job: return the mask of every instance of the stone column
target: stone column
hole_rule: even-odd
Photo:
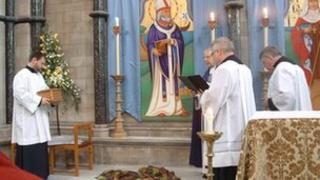
[[[30,8],[31,6],[31,19],[35,20],[34,21],[30,21],[31,37],[31,46],[32,50],[33,50],[39,47],[39,38],[41,31],[41,30],[44,25],[44,0],[31,0],[30,3],[31,3]]]
[[[235,54],[240,57],[241,57],[241,46],[240,21],[240,10],[243,6],[243,3],[239,1],[235,0],[230,0],[224,4],[227,11],[227,19],[229,31],[229,38],[234,42],[235,48]]]
[[[0,20],[0,127],[1,125],[6,123],[5,119],[6,115],[5,111],[6,113],[5,106],[6,108],[5,101],[5,59],[5,23]],[[5,1],[3,0],[1,1],[0,2],[0,16],[4,17],[5,13]]]
[[[109,119],[108,96],[108,85],[107,81],[108,77],[107,62],[107,21],[108,17],[107,8],[107,1],[103,0],[94,0],[94,11],[89,15],[93,18],[93,22],[94,28],[93,27],[94,45],[94,77],[95,99],[95,124],[101,125],[106,124],[108,117]]]
[[[13,99],[13,90],[12,88],[13,84],[13,80],[15,73],[15,61],[14,30],[14,21],[9,20],[5,22],[5,38],[6,36],[5,43],[5,67],[6,71],[5,75],[6,79],[5,78],[6,86],[6,123],[10,123],[12,119]],[[14,17],[14,12],[15,0],[7,0],[6,3],[6,16],[10,19]]]

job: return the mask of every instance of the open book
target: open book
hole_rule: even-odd
[[[156,41],[154,42],[155,44],[155,48],[161,53],[166,53],[167,49],[167,42],[168,44],[167,39],[165,39],[163,40]]]
[[[179,78],[187,87],[193,91],[202,93],[204,91],[209,88],[209,86],[205,80],[199,75],[193,75],[191,76],[179,76]]]

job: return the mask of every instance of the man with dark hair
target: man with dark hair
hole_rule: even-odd
[[[268,70],[273,72],[269,80],[268,91],[268,105],[270,110],[283,111],[309,110],[312,110],[309,88],[303,71],[300,66],[296,65],[287,58],[281,55],[281,52],[275,47],[271,46],[264,48],[260,54],[260,58],[264,66]]]
[[[42,75],[40,72],[43,68],[46,62],[45,55],[40,52],[34,52],[30,57],[26,67],[19,71],[15,76],[13,82],[13,94],[14,102],[13,109],[12,132],[12,143],[16,143],[16,165],[21,168],[46,180],[49,174],[48,161],[48,148],[47,143],[51,138],[49,126],[48,108],[50,104],[49,99],[38,95],[37,92],[48,88]]]

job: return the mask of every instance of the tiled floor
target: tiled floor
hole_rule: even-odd
[[[95,176],[96,177],[101,173],[106,170],[112,170],[110,169],[117,170],[115,169],[128,170],[137,171],[141,166],[122,166],[116,165],[112,166],[108,165],[95,165],[93,170],[88,170],[84,168],[81,168],[80,172],[80,176],[73,176],[72,172],[71,174],[65,173],[59,173],[61,172],[49,176],[48,180],[95,180]],[[183,180],[201,180],[202,178],[201,168],[195,168],[191,166],[186,166],[188,167],[167,167],[165,168],[176,173],[175,174]]]

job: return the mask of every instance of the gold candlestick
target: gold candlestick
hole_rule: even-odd
[[[120,75],[112,75],[114,76],[110,76],[115,80],[116,90],[116,95],[115,99],[116,107],[116,115],[114,131],[112,135],[112,137],[117,138],[122,138],[127,136],[127,134],[124,129],[123,127],[123,123],[124,121],[122,117],[122,98],[121,87],[121,83],[124,78],[124,76]]]
[[[217,23],[217,21],[215,20],[209,20],[208,22],[208,26],[211,31],[216,29]]]
[[[201,140],[206,142],[207,146],[207,160],[208,165],[207,180],[213,180],[214,174],[212,170],[213,164],[212,159],[214,155],[213,150],[213,146],[214,142],[220,138],[222,134],[222,132],[217,132],[215,131],[211,133],[205,132],[199,132],[197,133]]]

